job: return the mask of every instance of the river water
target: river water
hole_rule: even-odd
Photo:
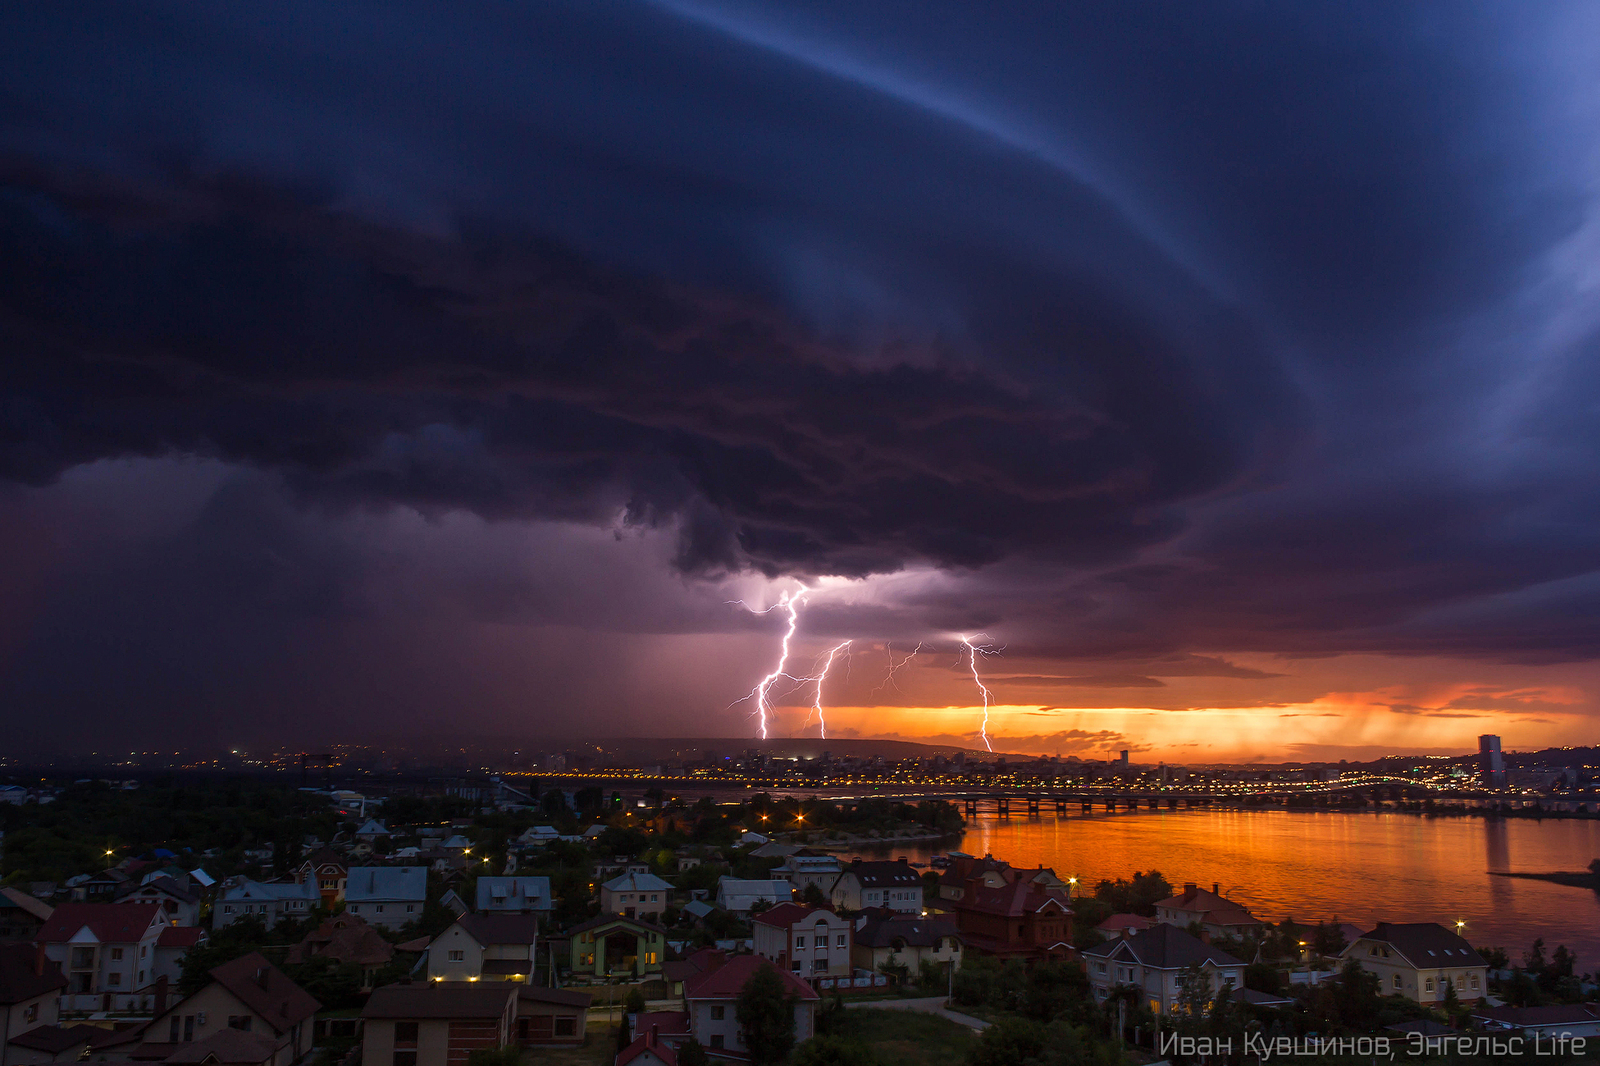
[[[1091,888],[1097,880],[1157,869],[1176,886],[1192,881],[1209,889],[1213,883],[1265,921],[1337,919],[1370,927],[1375,921],[1465,923],[1464,935],[1475,945],[1505,947],[1515,962],[1537,936],[1545,938],[1547,954],[1560,942],[1578,951],[1578,971],[1600,970],[1600,893],[1546,882],[1490,876],[1489,871],[1539,872],[1582,871],[1600,854],[1600,820],[1504,820],[1475,817],[1429,817],[1396,813],[1207,810],[1026,817],[970,819],[961,843],[904,845],[891,852],[925,862],[933,852],[958,849],[976,855],[992,854],[1017,866],[1046,866]]]

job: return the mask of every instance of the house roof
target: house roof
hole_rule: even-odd
[[[1371,931],[1363,934],[1342,952],[1343,957],[1365,954],[1357,949],[1362,940],[1386,944],[1415,968],[1429,968],[1441,966],[1486,966],[1485,961],[1463,937],[1436,923],[1380,923]]]
[[[19,888],[12,886],[0,887],[0,910],[9,910],[14,909],[23,911],[42,923],[50,918],[53,908],[47,904]]]
[[[511,998],[517,994],[518,986],[514,983],[500,983],[435,982],[430,984],[386,985],[374,990],[362,1012],[364,1019],[497,1019],[504,1013]]]
[[[1277,1007],[1291,1005],[1294,1001],[1286,996],[1265,993],[1254,989],[1241,987],[1233,990],[1232,997],[1239,1002],[1258,1007]]]
[[[670,892],[673,887],[670,883],[655,875],[648,873],[626,873],[606,882],[602,885],[604,889],[615,892],[619,891],[626,892],[638,891],[657,892]]]
[[[142,895],[152,890],[172,897],[184,903],[195,903],[199,901],[199,897],[169,876],[162,875],[138,885],[126,884],[118,890],[117,894],[119,903],[131,896]]]
[[[0,944],[0,1004],[17,1004],[55,991],[68,984],[58,964],[44,957],[42,949],[30,944]]]
[[[723,876],[718,878],[717,895],[719,899],[747,898],[751,901],[770,898],[774,903],[791,899],[795,888],[787,880],[775,879],[738,879],[727,876]]]
[[[402,901],[421,902],[426,898],[427,867],[418,866],[383,867],[364,866],[348,868],[346,890],[346,903]]]
[[[675,1048],[661,1040],[657,1032],[645,1031],[617,1054],[614,1060],[614,1066],[624,1066],[648,1054],[667,1066],[677,1066],[677,1058]]]
[[[222,902],[255,901],[284,901],[289,900],[320,901],[320,896],[315,885],[307,883],[289,882],[260,882],[248,880],[224,890],[221,897]]]
[[[536,943],[538,928],[538,918],[531,915],[507,914],[469,914],[457,918],[456,924],[479,944],[486,947],[492,945],[520,945]]]
[[[997,887],[975,885],[966,898],[959,902],[960,909],[1008,917],[1018,917],[1050,908],[1058,908],[1065,913],[1071,912],[1069,902],[1063,893],[1031,883],[1020,880]]]
[[[1521,1007],[1504,1006],[1475,1008],[1471,1013],[1474,1018],[1495,1022],[1513,1028],[1569,1024],[1589,1024],[1600,1020],[1600,1004],[1585,1003],[1579,1004]]]
[[[69,941],[86,926],[100,943],[136,943],[142,939],[153,922],[159,921],[160,905],[153,902],[134,903],[63,903],[54,909],[49,920],[40,929],[35,939],[39,943],[60,943]]]
[[[160,932],[156,943],[156,947],[165,947],[188,948],[196,945],[206,938],[205,930],[199,927],[187,926],[167,926]]]
[[[1201,921],[1215,925],[1261,925],[1262,923],[1238,903],[1189,883],[1181,893],[1157,902],[1155,908],[1167,908],[1201,915]]]
[[[884,887],[916,887],[921,885],[920,873],[906,862],[878,861],[870,862],[858,861],[845,868],[844,874],[855,874],[863,887],[879,888]]]
[[[230,1028],[223,1028],[200,1040],[183,1044],[163,1061],[175,1064],[199,1064],[213,1062],[226,1066],[254,1066],[268,1061],[276,1054],[277,1041],[263,1034],[252,1033]]]
[[[751,918],[751,922],[786,929],[814,914],[824,914],[830,917],[836,917],[832,912],[825,909],[786,901],[777,905]]]
[[[690,1034],[692,1029],[689,1013],[681,1011],[657,1011],[637,1014],[633,1030],[642,1034],[649,1031],[652,1026],[656,1027],[660,1035],[667,1037],[686,1036]]]
[[[298,868],[312,867],[314,868],[326,865],[338,866],[341,870],[348,869],[344,857],[330,848],[324,846],[319,848],[304,859]]]
[[[12,1037],[9,1041],[10,1045],[41,1051],[54,1055],[89,1042],[93,1033],[102,1030],[86,1025],[63,1027],[56,1025],[41,1025]]]
[[[356,830],[356,836],[371,835],[380,835],[384,836],[391,835],[389,830],[380,822],[374,819],[369,819]]]
[[[523,985],[517,990],[520,1001],[544,1003],[586,1009],[591,1005],[593,997],[590,993]]]
[[[778,968],[768,958],[752,955],[743,955],[730,958],[721,965],[684,980],[684,995],[686,1000],[707,999],[736,999],[747,981],[761,968],[769,968],[778,974],[787,991],[802,1000],[819,1000],[819,995],[808,984]]]
[[[326,956],[339,962],[367,966],[380,966],[391,960],[396,948],[358,916],[344,912],[327,919],[289,950],[285,961],[292,964],[301,963],[314,956]]]
[[[1207,963],[1217,966],[1244,966],[1243,962],[1176,927],[1165,923],[1159,923],[1128,938],[1116,940],[1085,950],[1085,955],[1109,958],[1125,951],[1141,965],[1157,969],[1181,969],[1191,965]]]
[[[620,915],[601,915],[571,928],[568,932],[569,936],[611,925],[624,925],[664,937],[668,935],[668,931],[660,926],[637,919],[630,919]]]
[[[854,932],[854,944],[869,948],[890,947],[897,940],[914,947],[931,947],[943,938],[952,937],[958,940],[963,939],[955,923],[944,919],[932,919],[903,915],[870,917]]]
[[[258,952],[253,952],[210,970],[210,976],[278,1032],[283,1032],[316,1013],[321,1005]]]
[[[550,910],[553,904],[550,881],[547,877],[509,876],[478,877],[476,891],[476,910],[483,911],[498,909],[521,909]]]
[[[1140,915],[1128,913],[1119,913],[1111,916],[1097,925],[1096,929],[1119,934],[1126,930],[1131,929],[1137,931],[1147,929],[1154,923],[1152,919]]]

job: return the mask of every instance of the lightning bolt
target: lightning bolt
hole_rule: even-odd
[[[982,681],[977,668],[977,659],[980,654],[996,654],[991,645],[975,645],[967,636],[961,636],[960,641],[968,650],[969,664],[973,678],[983,697],[983,716],[980,728],[980,734],[988,751],[994,751],[987,735],[991,697],[990,691]]]
[[[848,648],[852,644],[852,640],[846,640],[830,650],[820,672],[816,677],[816,689],[813,709],[819,723],[821,739],[826,739],[826,726],[824,714],[822,707],[822,695],[823,683],[827,676],[835,657],[840,651]]]
[[[924,646],[922,642],[918,642],[916,648],[897,664],[893,661],[892,643],[885,644],[889,660],[889,667],[884,681],[870,691],[874,694],[891,684],[899,691],[899,685],[893,680],[896,672],[912,661]]]
[[[753,699],[756,705],[755,715],[759,717],[760,739],[768,739],[768,713],[773,709],[768,697],[771,688],[781,678],[799,682],[815,680],[811,678],[795,678],[786,673],[791,641],[797,629],[800,606],[813,590],[803,584],[796,592],[784,592],[776,603],[763,611],[755,612],[764,614],[781,608],[787,611],[789,623],[781,642],[780,656],[774,670],[763,678],[751,692],[729,706]]]

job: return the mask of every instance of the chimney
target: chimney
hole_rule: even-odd
[[[1183,887],[1185,895],[1190,895],[1197,891],[1197,884],[1190,882],[1192,883],[1185,883]]]
[[[267,966],[262,966],[257,968],[255,976],[257,984],[264,990],[269,989],[269,971]]]
[[[165,1010],[168,991],[168,977],[164,974],[157,978],[154,987],[153,1012],[155,1016],[160,1016]]]
[[[1215,895],[1220,895],[1219,883],[1215,882],[1213,884],[1212,893]]]
[[[34,962],[34,971],[36,976],[41,976],[45,973],[46,955],[44,946],[41,944],[36,947]]]
[[[652,1024],[649,1031],[648,1038],[648,1046],[655,1047],[659,1042],[659,1024]]]

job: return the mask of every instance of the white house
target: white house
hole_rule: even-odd
[[[657,919],[668,903],[673,886],[663,879],[647,872],[628,872],[601,885],[601,911],[608,914],[620,914],[626,917],[652,921]]]
[[[790,882],[797,891],[803,892],[808,886],[815,885],[826,899],[845,868],[836,856],[828,855],[797,854],[789,855],[784,863],[770,871],[774,877],[782,877]]]
[[[349,869],[346,882],[346,907],[349,912],[361,916],[368,924],[394,930],[420,917],[426,899],[427,883],[427,868],[418,866],[398,867],[353,867]]]
[[[771,906],[790,901],[793,896],[793,887],[787,880],[777,879],[739,879],[728,876],[718,878],[716,900],[717,906],[736,914],[745,915],[760,902]]]
[[[733,956],[712,969],[684,979],[684,1001],[691,1031],[696,1040],[716,1057],[722,1052],[743,1057],[747,1051],[742,1040],[742,1031],[736,1016],[737,1000],[747,981],[759,968],[772,967],[784,982],[786,995],[794,999],[795,1039],[798,1044],[815,1036],[815,1017],[820,998],[810,985],[764,958],[754,955]]]
[[[1184,974],[1189,967],[1198,965],[1207,987],[1205,999],[1207,1003],[1223,988],[1241,989],[1245,963],[1169,924],[1157,923],[1150,928],[1083,951],[1083,957],[1091,987],[1097,1000],[1105,1000],[1114,988],[1129,986],[1139,989],[1151,1012],[1165,1016],[1174,1010],[1184,989]]]
[[[464,914],[430,943],[428,949],[427,973],[431,981],[465,980],[527,980],[532,973],[537,949],[538,918],[532,915],[512,914]]]
[[[69,996],[135,992],[151,982],[156,945],[163,930],[171,925],[160,907],[151,903],[65,903],[56,907],[35,938],[49,960],[57,964],[68,983],[64,994]]]
[[[119,891],[116,903],[153,903],[161,907],[172,924],[178,926],[196,926],[199,921],[201,902],[198,894],[167,875],[154,875],[138,886],[126,885]]]
[[[1483,998],[1487,988],[1487,964],[1469,942],[1454,932],[1436,923],[1378,923],[1375,928],[1352,941],[1341,954],[1344,959],[1355,959],[1363,968],[1378,975],[1384,993],[1402,995],[1424,1005],[1443,1003],[1447,986],[1453,984],[1459,1000],[1469,1003]]]
[[[476,911],[483,913],[547,914],[553,906],[549,877],[513,876],[496,877],[486,876],[478,878],[476,886]]]
[[[835,906],[856,910],[877,907],[886,907],[897,912],[920,915],[923,911],[923,887],[920,875],[906,860],[866,862],[857,860],[845,868],[833,885],[831,899]]]
[[[247,916],[259,918],[269,929],[285,917],[301,920],[305,918],[321,904],[321,898],[316,885],[293,882],[259,882],[247,880],[223,890],[213,907],[213,929],[221,928]]]
[[[771,960],[780,968],[804,979],[819,977],[849,977],[852,972],[852,926],[848,920],[829,910],[792,903],[782,903],[751,918],[755,954]]]

